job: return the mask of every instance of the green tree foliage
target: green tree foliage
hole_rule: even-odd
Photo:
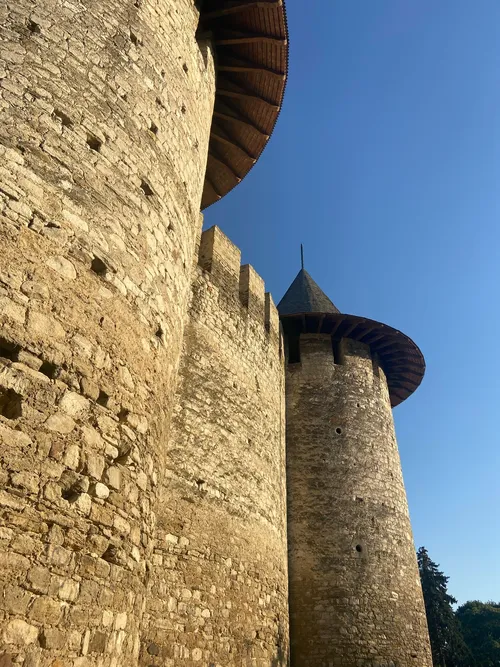
[[[485,603],[477,601],[469,601],[457,609],[456,616],[461,625],[464,637],[476,660],[477,667],[500,667],[500,604],[491,602]]]
[[[422,546],[417,553],[417,557],[428,624],[434,667],[470,667],[475,664],[472,655],[465,642],[462,633],[460,624],[453,611],[452,606],[457,600],[447,592],[448,578],[438,569],[438,565],[431,560],[426,549]]]

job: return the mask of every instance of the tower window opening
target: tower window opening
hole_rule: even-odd
[[[293,364],[300,363],[301,359],[300,354],[300,339],[298,335],[294,336],[290,336],[288,339],[288,363]]]
[[[342,429],[339,427],[338,426],[335,430],[338,435],[341,435],[342,433]]]
[[[361,553],[362,551],[363,550],[361,545],[359,543],[355,548],[358,553]]]
[[[342,339],[336,339],[332,337],[332,349],[334,361],[335,365],[344,365],[345,360],[342,343]]]

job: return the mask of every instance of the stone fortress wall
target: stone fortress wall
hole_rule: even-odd
[[[211,43],[195,39],[200,15],[193,0],[18,0],[0,5],[0,635],[1,667],[177,667],[284,667],[289,659],[285,449],[284,370],[278,314],[260,278],[250,266],[240,267],[240,253],[216,227],[201,234],[200,208],[215,93],[215,66]],[[292,545],[304,537],[290,574],[300,577],[299,559],[318,548],[317,591],[339,591],[335,603],[305,605],[302,612],[311,615],[311,638],[339,640],[333,664],[352,667],[357,653],[339,628],[347,626],[359,634],[363,655],[385,634],[391,647],[396,630],[417,656],[400,655],[400,665],[429,665],[423,637],[425,621],[397,593],[405,585],[419,610],[419,590],[409,551],[413,548],[383,372],[375,383],[366,352],[352,351],[346,342],[345,365],[335,367],[336,381],[330,384],[332,364],[319,349],[301,371],[288,374],[294,415],[290,423],[291,452],[309,474],[291,470]],[[324,454],[340,437],[346,453],[336,461]],[[326,513],[332,507],[352,519],[349,530]],[[310,433],[316,433],[311,461],[304,456]],[[350,399],[359,388],[364,398],[355,410]],[[390,624],[394,610],[408,623]],[[331,419],[346,432],[336,436]],[[353,539],[363,548],[352,554]],[[379,576],[372,565],[380,557]]]
[[[171,438],[166,451],[167,469],[162,488],[149,610],[150,627],[149,665],[213,665],[217,667],[275,667],[287,665],[288,641],[284,415],[284,373],[278,315],[270,294],[264,294],[264,283],[250,265],[240,267],[240,251],[215,226],[202,234],[198,265],[194,268],[192,301],[185,332],[184,349]]]
[[[209,45],[196,42],[198,12],[192,0],[71,0],[18,0],[0,5],[0,439],[0,644],[3,663],[39,667],[63,665],[106,667],[137,664],[142,639],[141,630],[168,433],[190,287],[192,263],[201,223],[199,214],[215,88],[215,68]]]
[[[368,345],[345,338],[332,347],[331,336],[316,334],[300,335],[300,363],[288,364],[286,382],[287,423],[287,467],[290,597],[290,629],[293,667],[394,667],[432,667],[425,613],[386,377],[376,358],[372,356]]]

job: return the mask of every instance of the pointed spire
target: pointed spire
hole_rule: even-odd
[[[278,305],[278,311],[280,316],[314,313],[341,313],[302,266],[301,269]]]

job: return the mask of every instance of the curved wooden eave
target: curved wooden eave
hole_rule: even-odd
[[[376,353],[386,376],[392,408],[395,407],[408,398],[419,386],[425,373],[425,360],[419,348],[411,339],[401,332],[389,326],[376,321],[361,317],[347,314],[327,313],[301,313],[280,317],[285,333],[321,333],[331,335],[337,338],[349,338],[369,345],[372,353]]]
[[[262,153],[274,129],[282,104],[288,67],[288,36],[284,4],[280,1],[271,0],[254,2],[214,0],[205,0],[200,19],[200,30],[210,33],[215,50],[217,77],[216,95],[205,182],[201,209],[206,208],[226,194],[245,177]]]

